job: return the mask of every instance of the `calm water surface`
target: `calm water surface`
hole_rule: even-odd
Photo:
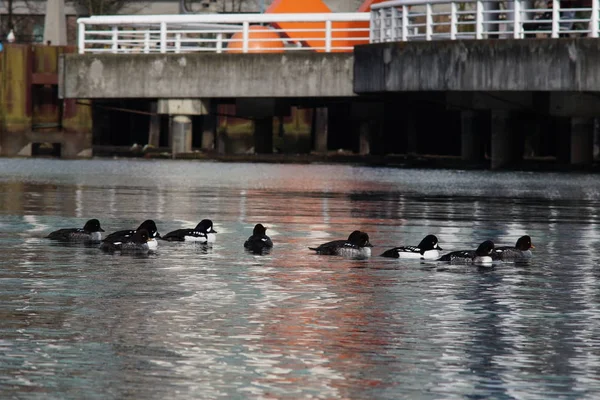
[[[591,399],[600,397],[600,215],[600,185],[597,176],[578,174],[469,172],[318,165],[279,165],[165,161],[77,161],[0,159],[0,389],[3,398],[110,399],[272,398],[415,399]],[[154,218],[161,233],[196,225],[202,218],[212,218],[218,233],[214,246],[160,242],[158,252],[145,256],[109,255],[94,248],[62,246],[43,238],[51,231],[63,227],[79,227],[95,216],[108,232],[135,227],[146,218]],[[530,234],[536,246],[532,262],[522,265],[506,263],[490,269],[464,268],[445,270],[434,264],[375,257],[387,248],[407,244],[415,245],[428,233],[437,234],[445,251],[472,248],[487,238],[499,244],[514,244],[519,235]],[[369,261],[312,255],[306,247],[347,236],[354,228],[368,232],[375,248]],[[256,223],[264,223],[276,246],[269,256],[245,254],[242,244]]]

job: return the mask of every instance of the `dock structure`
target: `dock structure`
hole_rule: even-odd
[[[99,99],[130,98],[155,100],[157,113],[173,115],[170,142],[175,152],[191,152],[191,116],[214,114],[215,104],[235,104],[236,114],[254,120],[254,151],[267,153],[272,151],[273,118],[289,114],[291,105],[315,109],[312,151],[329,151],[345,139],[358,154],[448,154],[453,151],[469,162],[487,161],[492,168],[505,168],[519,161],[529,149],[542,147],[537,154],[552,154],[559,162],[586,165],[593,163],[595,118],[598,113],[598,15],[598,0],[578,9],[561,8],[557,0],[539,10],[526,0],[514,0],[512,8],[500,10],[498,1],[398,0],[372,4],[370,12],[350,13],[147,16],[100,16],[79,19],[78,52],[61,56],[59,77],[60,97],[67,99]],[[211,129],[203,129],[201,143],[218,148],[219,138],[213,122]],[[339,125],[347,127],[346,138],[332,138],[332,127]]]
[[[49,146],[44,152],[58,155],[65,158],[88,157],[92,156],[92,123],[90,107],[84,100],[78,102],[76,99],[59,99],[57,95],[58,91],[58,62],[60,55],[77,51],[75,46],[54,46],[6,44],[0,54],[0,131],[0,156],[30,156],[40,150],[40,146]]]

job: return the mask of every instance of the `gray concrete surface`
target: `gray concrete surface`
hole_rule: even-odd
[[[474,40],[391,43],[358,46],[355,50],[354,89],[357,94],[409,91],[600,91],[600,41],[586,38],[570,39],[538,39],[527,40]]]
[[[284,54],[117,54],[91,55],[65,54],[59,65],[60,95],[64,98],[161,98],[165,99],[174,98],[315,97],[345,97],[354,95],[352,82],[354,61],[351,53],[288,53]]]

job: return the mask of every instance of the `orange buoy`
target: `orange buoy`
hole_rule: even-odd
[[[249,39],[248,48],[248,52],[253,53],[280,53],[284,51],[284,44],[279,34],[269,27],[257,25],[253,25],[249,27],[248,37]],[[227,52],[234,53],[243,53],[243,32],[239,31],[234,34],[229,40],[227,47]]]

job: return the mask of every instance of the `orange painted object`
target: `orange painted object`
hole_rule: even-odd
[[[300,42],[303,46],[315,48],[316,52],[325,52],[325,23],[321,22],[279,22],[272,24],[278,29],[283,30],[288,38],[297,43]],[[348,47],[348,50],[333,50],[337,52],[351,52],[352,47],[359,44],[365,44],[369,42],[368,22],[349,22],[333,22],[332,27],[333,31],[331,44],[333,48]],[[331,11],[322,0],[276,0],[272,4],[266,11],[266,13],[330,13]],[[369,11],[372,4],[378,3],[385,0],[366,0],[360,7],[358,11],[363,12]],[[364,31],[347,31],[350,29],[364,29]],[[307,32],[302,30],[316,30],[312,32]]]
[[[284,44],[279,34],[268,27],[255,25],[249,27],[248,38],[249,36],[248,51],[250,53],[280,53],[284,51]],[[235,33],[230,40],[234,40],[228,43],[227,52],[232,53],[243,53],[243,32],[240,31]]]
[[[288,38],[297,43],[302,43],[302,45],[315,48],[324,47],[325,43],[324,36],[325,23],[321,22],[277,22],[272,24],[278,29],[283,30]],[[331,11],[327,5],[322,0],[275,0],[268,9],[264,13],[330,13]],[[306,30],[322,30],[318,31],[306,32]]]

